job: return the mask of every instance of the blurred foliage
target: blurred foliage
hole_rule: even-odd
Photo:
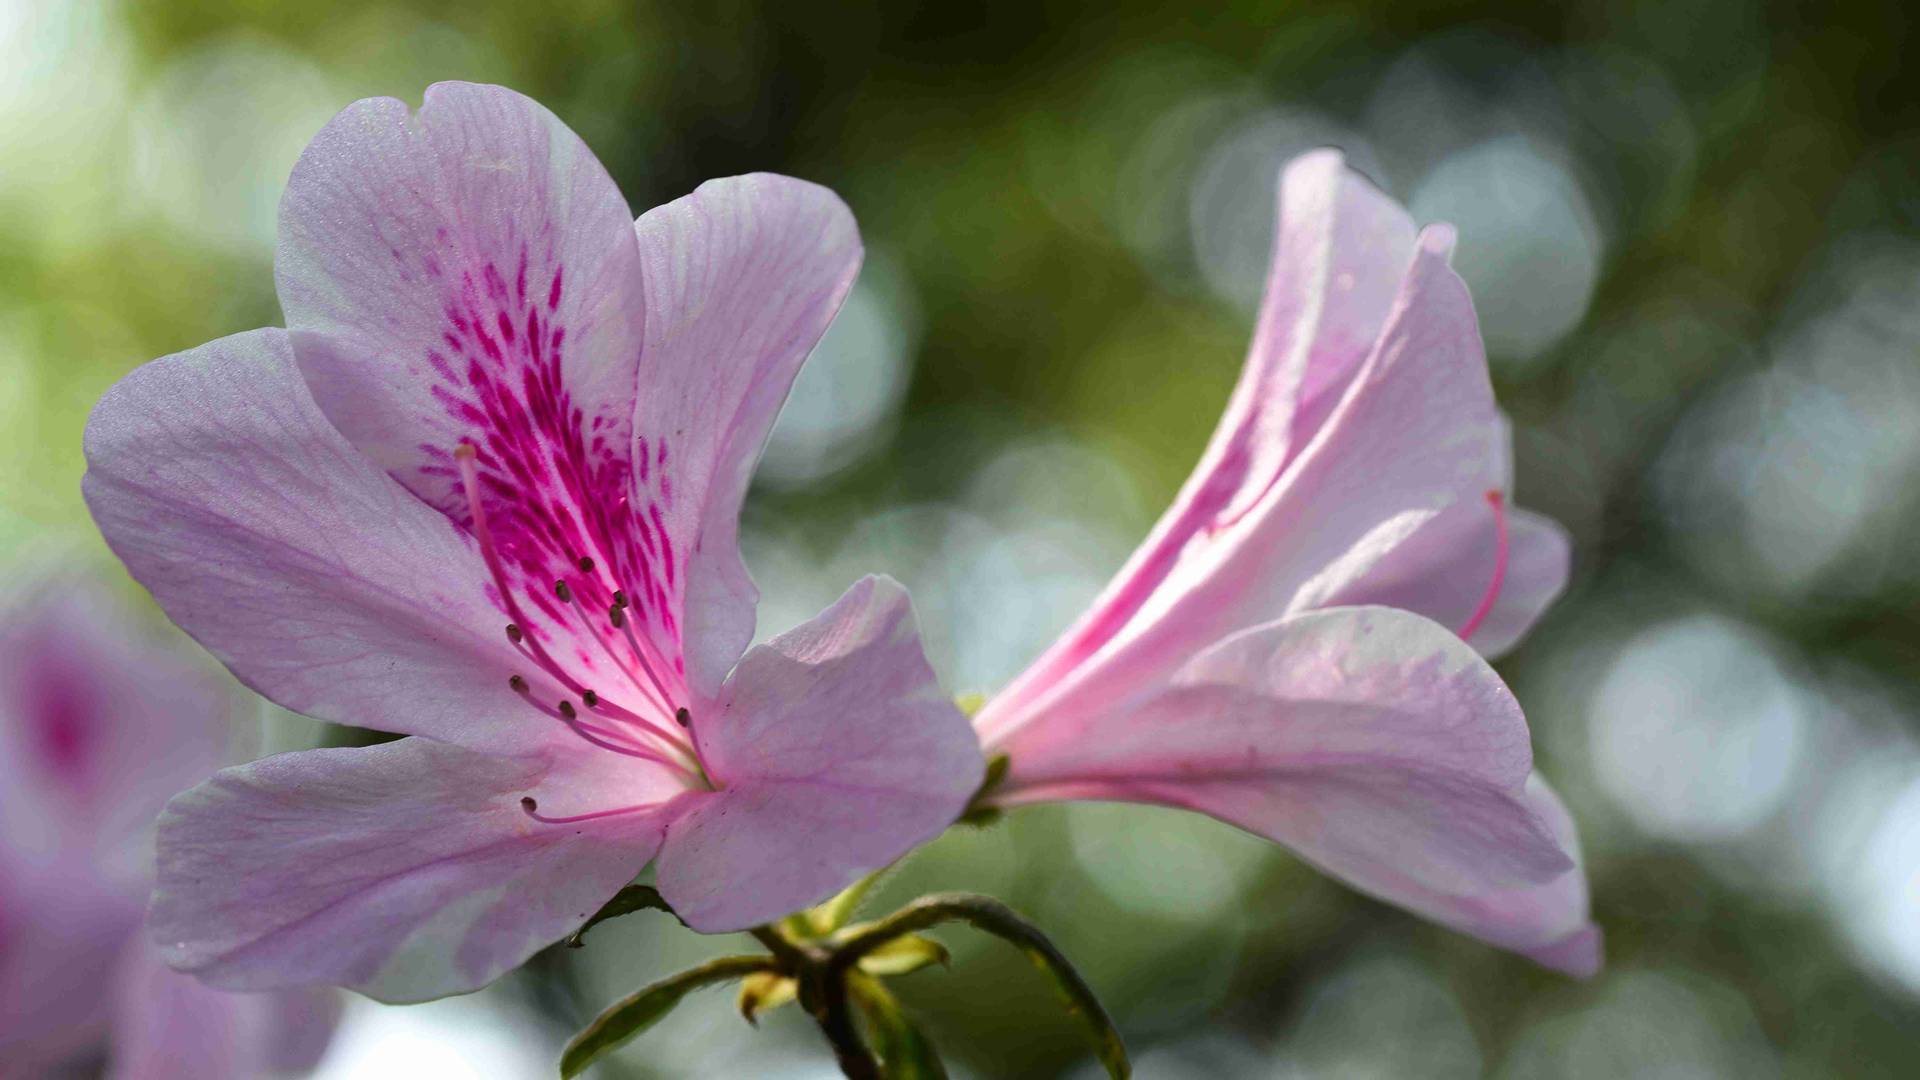
[[[988,690],[1070,617],[1185,477],[1232,386],[1251,325],[1233,244],[1266,243],[1264,219],[1214,216],[1266,183],[1282,152],[1329,139],[1415,209],[1465,214],[1460,261],[1486,319],[1501,399],[1515,419],[1519,501],[1563,520],[1577,539],[1575,586],[1530,642],[1504,664],[1534,721],[1541,763],[1581,817],[1612,965],[1582,986],[1364,901],[1226,828],[1142,809],[1026,810],[990,833],[953,833],[889,882],[879,909],[932,887],[995,891],[1047,928],[1097,985],[1151,1075],[1622,1075],[1658,1065],[1699,1076],[1902,1075],[1920,1053],[1920,805],[1913,676],[1920,667],[1920,568],[1909,564],[1920,484],[1920,69],[1910,62],[1911,4],[1764,5],[1746,0],[1165,5],[504,2],[6,2],[0,39],[21,62],[0,81],[0,560],[100,557],[76,493],[85,410],[110,382],[142,360],[275,320],[271,204],[303,140],[346,101],[452,78],[503,82],[539,98],[582,134],[640,210],[715,176],[766,168],[827,183],[855,208],[875,264],[903,283],[874,300],[906,387],[851,457],[804,479],[758,488],[747,517],[756,570],[782,614],[865,569],[893,571],[915,589],[954,691]],[[1021,960],[954,939],[955,969],[908,979],[904,998],[958,1065],[988,1076],[1051,1076],[1083,1065],[1080,1041]],[[561,1029],[697,951],[725,950],[639,918],[599,931],[583,955],[544,959],[512,983]],[[675,1019],[655,1038],[692,1042],[681,1057],[628,1056],[634,1075],[671,1075],[730,1052],[824,1057],[802,1028],[746,1030]],[[1688,644],[1765,674],[1765,709],[1644,635],[1704,612],[1719,617]],[[952,568],[972,558],[999,587],[979,590]],[[1504,220],[1541,251],[1499,248]]]

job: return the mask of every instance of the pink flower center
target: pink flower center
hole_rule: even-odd
[[[686,732],[693,720],[684,698],[669,687],[684,685],[660,673],[677,670],[650,635],[635,633],[626,592],[607,579],[593,557],[579,556],[573,570],[552,583],[554,604],[542,604],[544,610],[560,612],[559,628],[594,643],[620,678],[616,686],[589,687],[553,656],[512,586],[482,499],[475,447],[463,443],[454,452],[475,538],[511,621],[504,627],[508,639],[549,687],[543,693],[523,672],[511,673],[507,685],[531,707],[596,748],[662,764],[705,786],[706,781],[697,750]],[[582,819],[540,817],[529,799],[522,806],[537,820],[558,822]]]
[[[1460,638],[1467,639],[1480,627],[1495,606],[1503,586],[1508,569],[1510,540],[1503,495],[1499,490],[1488,490],[1485,496],[1493,511],[1496,536],[1496,546],[1492,578],[1477,607],[1457,632]]]

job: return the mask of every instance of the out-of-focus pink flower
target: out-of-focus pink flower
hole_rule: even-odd
[[[165,969],[140,928],[152,873],[152,822],[167,798],[218,768],[228,738],[226,698],[205,672],[128,634],[123,613],[85,586],[53,585],[0,618],[0,1076],[41,1076],[104,1059],[110,1076],[143,1080],[240,1080],[312,1067],[332,1033],[338,1007],[331,993],[308,990],[256,995],[222,993]]]
[[[416,114],[394,99],[362,100],[328,123],[297,164],[282,203],[276,279],[289,327],[246,333],[143,366],[107,394],[88,425],[86,497],[108,541],[169,614],[253,688],[298,713],[413,736],[371,748],[308,751],[229,770],[173,802],[161,820],[154,932],[170,964],[224,988],[339,983],[387,1000],[420,1000],[481,986],[573,929],[657,855],[658,886],[687,923],[703,931],[739,930],[811,904],[941,832],[965,803],[984,768],[975,739],[926,666],[905,592],[886,579],[864,579],[816,619],[749,651],[757,594],[737,551],[737,518],[754,462],[798,368],[847,293],[862,253],[849,210],[825,188],[769,174],[717,180],[634,221],[611,179],[573,133],[534,101],[499,87],[434,85]]]
[[[1145,543],[1080,622],[975,718],[988,752],[1009,754],[1011,771],[992,798],[1002,806],[1058,799],[1111,799],[1194,808],[1282,843],[1362,890],[1570,973],[1592,973],[1601,961],[1570,817],[1532,770],[1528,730],[1518,704],[1481,656],[1509,648],[1565,585],[1569,544],[1551,520],[1510,508],[1509,434],[1495,404],[1469,293],[1448,264],[1454,237],[1445,225],[1417,230],[1406,212],[1325,150],[1291,162],[1280,183],[1278,235],[1263,308],[1244,373],[1201,464]]]

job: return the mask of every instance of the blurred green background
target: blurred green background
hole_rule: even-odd
[[[1068,622],[1145,531],[1195,460],[1238,372],[1269,242],[1274,174],[1293,152],[1332,143],[1426,220],[1455,221],[1503,400],[1515,418],[1520,502],[1558,517],[1577,540],[1571,593],[1503,667],[1530,712],[1540,762],[1580,818],[1611,966],[1579,985],[1352,895],[1264,844],[1199,818],[1126,806],[1028,810],[990,831],[949,835],[890,881],[885,899],[958,887],[1000,894],[1056,935],[1120,1018],[1144,1077],[1760,1077],[1913,1075],[1920,1053],[1920,741],[1920,558],[1920,66],[1909,62],[1909,3],[1768,7],[1745,0],[1180,5],[368,2],[0,0],[0,568],[17,578],[51,562],[86,565],[133,590],[91,531],[78,498],[80,425],[99,392],[140,361],[279,319],[270,273],[277,196],[300,147],[339,106],[452,78],[505,83],[541,99],[586,138],[638,211],[719,175],[768,168],[831,185],[855,208],[870,250],[864,277],[784,414],[747,511],[748,555],[765,593],[763,634],[813,613],[859,572],[889,571],[913,588],[940,672],[954,692],[994,690]],[[406,1010],[355,1003],[324,1076],[545,1076],[568,1026],[672,965],[737,947],[641,914],[479,996]],[[956,966],[901,982],[962,1076],[1091,1076],[1073,1028],[1016,953],[955,933]],[[712,992],[620,1056],[620,1076],[828,1076],[831,1060],[793,1009],[748,1030]],[[263,706],[268,749],[328,736]]]

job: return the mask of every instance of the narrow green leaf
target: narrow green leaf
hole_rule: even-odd
[[[885,874],[888,868],[882,868],[864,876],[827,901],[803,913],[808,935],[812,937],[823,937],[841,928],[854,914],[870,892]]]
[[[583,947],[583,939],[587,931],[603,921],[644,910],[657,910],[678,916],[654,887],[645,885],[629,885],[621,890],[586,921],[576,932],[566,939],[567,947],[578,948]]]
[[[875,1054],[879,1059],[883,1080],[947,1080],[947,1074],[935,1047],[918,1028],[893,997],[876,979],[854,973],[849,976],[848,987],[868,1024],[870,1041]]]
[[[1088,1030],[1096,1055],[1113,1080],[1126,1080],[1132,1073],[1122,1038],[1092,990],[1068,960],[1041,931],[998,900],[978,894],[950,893],[928,895],[871,924],[869,928],[845,940],[835,952],[835,962],[850,966],[900,936],[949,921],[961,921],[1017,946],[1059,991],[1071,1013],[1080,1018]]]
[[[673,1009],[687,994],[701,987],[773,969],[772,958],[764,956],[732,956],[719,958],[650,985],[614,1004],[568,1042],[560,1062],[560,1073],[563,1080],[577,1076],[596,1060],[642,1033]]]
[[[858,966],[861,971],[873,976],[895,976],[908,974],[935,963],[946,965],[950,959],[949,951],[937,941],[918,935],[909,934],[898,937],[867,952],[860,960]]]

